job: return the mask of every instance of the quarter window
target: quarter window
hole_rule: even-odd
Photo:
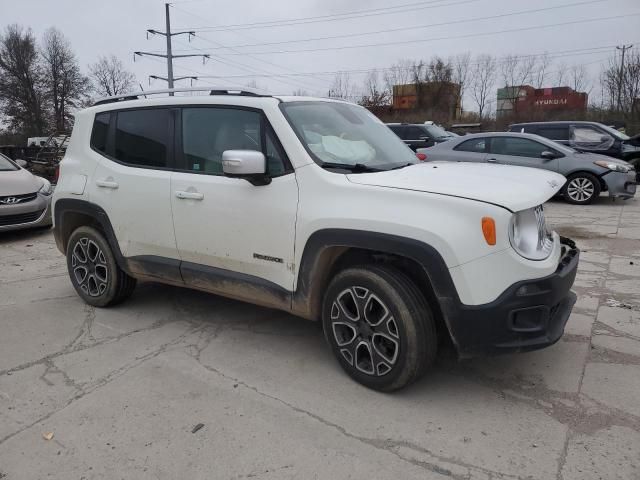
[[[94,121],[90,142],[91,147],[99,152],[106,153],[107,142],[110,119],[110,112],[105,112],[96,114]]]
[[[485,153],[486,149],[487,143],[485,138],[481,138],[477,139],[473,139],[465,141],[460,144],[453,149],[459,151],[477,153]]]
[[[540,158],[542,152],[551,149],[547,146],[532,140],[520,138],[496,137],[491,140],[491,150],[493,154],[518,156],[536,158]]]
[[[121,111],[117,113],[115,140],[115,158],[119,161],[134,166],[167,168],[168,146],[168,139],[171,138],[170,131],[170,115],[168,109],[145,109],[143,110],[133,110]]]

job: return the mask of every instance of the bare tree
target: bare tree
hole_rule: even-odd
[[[602,73],[601,79],[604,98],[609,110],[614,111],[619,111],[627,115],[634,113],[634,104],[637,105],[637,100],[640,96],[640,51],[637,49],[633,49],[626,55],[624,67],[621,65],[618,57],[610,58],[609,65]]]
[[[373,108],[389,105],[390,101],[390,95],[389,91],[382,87],[379,78],[377,70],[373,70],[365,77],[364,84],[363,97],[357,102],[361,105],[366,107]]]
[[[463,112],[463,101],[471,74],[470,66],[471,60],[471,55],[469,52],[457,55],[450,63],[453,65],[453,82],[460,85],[460,100],[461,112]]]
[[[571,87],[576,91],[585,91],[589,89],[588,78],[588,73],[586,67],[583,65],[573,65],[570,69],[570,77]]]
[[[406,59],[400,61],[396,64],[393,65],[385,71],[384,80],[387,90],[392,91],[394,85],[402,85],[414,82],[413,81],[413,70],[415,62]]]
[[[555,77],[555,86],[564,86],[564,82],[567,80],[568,68],[567,64],[563,62],[559,64],[557,70],[556,68]]]
[[[539,57],[536,63],[533,74],[535,87],[539,89],[544,87],[548,76],[548,69],[552,62],[552,60],[547,53],[539,56]]]
[[[292,92],[293,96],[309,96],[309,93],[305,90],[300,88],[295,90]]]
[[[7,27],[3,36],[0,37],[0,106],[10,131],[28,136],[44,134],[46,128],[45,99],[45,90],[44,75],[38,63],[38,56],[35,38],[30,30],[25,31],[19,25],[15,24]]]
[[[54,28],[50,28],[44,33],[41,54],[44,62],[45,80],[48,97],[51,103],[54,128],[58,131],[63,131],[69,129],[71,117],[71,111],[79,106],[81,101],[88,93],[90,86],[88,78],[81,73],[75,56],[68,41],[60,31]]]
[[[488,109],[492,102],[493,91],[497,76],[497,62],[491,55],[479,55],[477,58],[471,74],[471,90],[472,96],[478,108],[478,114],[481,121],[486,115]]]
[[[331,98],[350,99],[354,97],[354,88],[351,82],[349,74],[346,71],[337,73],[329,90],[328,95]]]
[[[109,57],[101,56],[96,63],[89,65],[89,73],[93,86],[93,90],[100,96],[113,96],[131,92],[135,84],[136,79],[134,74],[125,70],[121,61],[114,55],[110,55]]]

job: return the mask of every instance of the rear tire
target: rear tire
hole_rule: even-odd
[[[98,307],[105,307],[115,305],[130,297],[136,287],[136,280],[119,268],[109,244],[100,231],[91,227],[83,226],[75,230],[71,235],[67,244],[67,263],[70,279],[79,296],[88,304]]]
[[[563,195],[566,201],[569,203],[580,205],[586,205],[592,203],[594,199],[600,195],[601,189],[600,182],[593,174],[582,172],[569,176],[566,183],[563,188]]]
[[[356,381],[370,388],[381,391],[391,391],[399,389],[419,379],[434,361],[437,350],[437,335],[432,313],[425,298],[412,281],[397,269],[387,266],[368,265],[346,269],[337,274],[330,283],[323,302],[322,319],[326,339],[343,369]]]

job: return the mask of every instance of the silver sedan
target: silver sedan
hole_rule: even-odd
[[[53,189],[49,181],[43,178],[35,176],[23,168],[26,164],[19,160],[15,162],[0,153],[0,231],[14,230],[37,227],[51,226],[51,196]]]
[[[638,176],[632,165],[622,160],[602,155],[580,152],[537,135],[522,133],[496,132],[474,134],[458,137],[426,149],[418,149],[417,153],[426,155],[426,161],[442,161],[479,162],[523,166],[550,170],[563,175],[568,179],[561,192],[567,202],[577,204],[589,204],[604,191],[608,192],[609,196],[627,199],[635,195]]]

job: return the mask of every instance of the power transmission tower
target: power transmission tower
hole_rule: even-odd
[[[618,81],[618,92],[617,109],[620,113],[622,106],[622,101],[621,97],[622,93],[622,87],[624,72],[624,68],[625,56],[626,50],[627,50],[633,47],[633,45],[622,45],[615,48],[622,51],[621,58],[621,63]]]
[[[178,80],[185,79],[197,80],[199,77],[191,76],[186,76],[174,78],[173,71],[173,58],[198,57],[203,57],[203,65],[205,60],[211,57],[207,54],[194,54],[172,55],[172,45],[171,40],[173,36],[187,34],[190,42],[192,36],[196,36],[194,31],[189,31],[171,32],[169,3],[165,3],[166,27],[166,31],[163,32],[152,29],[147,29],[147,39],[149,34],[156,34],[166,36],[166,54],[159,54],[150,52],[134,51],[134,61],[136,56],[151,56],[165,58],[167,59],[167,78],[153,75],[148,78],[167,81],[169,88],[174,88],[174,82]]]

